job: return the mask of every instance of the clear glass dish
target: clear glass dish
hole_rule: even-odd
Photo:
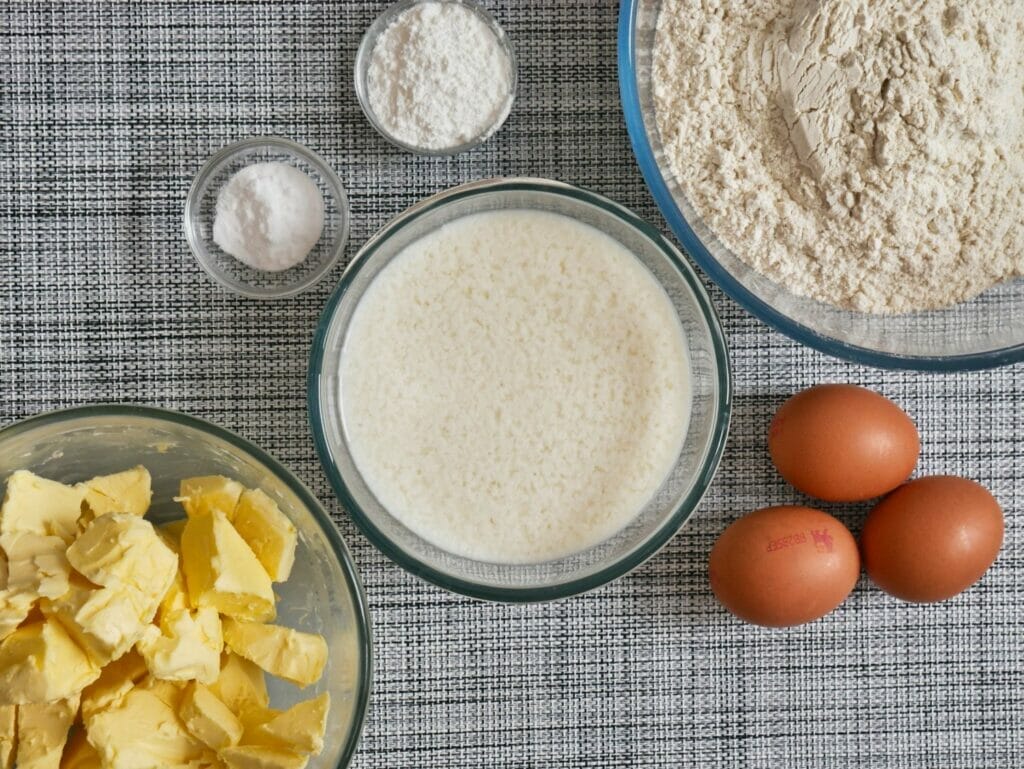
[[[472,0],[400,0],[387,8],[377,17],[364,34],[357,52],[354,69],[354,81],[357,98],[366,119],[384,139],[395,146],[410,153],[427,156],[449,156],[468,151],[482,144],[499,130],[509,116],[516,97],[518,78],[518,68],[514,50],[506,33],[491,13],[479,3]],[[401,13],[421,2],[456,2],[472,11],[490,28],[503,48],[510,64],[512,80],[506,104],[498,120],[478,135],[459,145],[436,149],[423,148],[406,142],[394,136],[379,121],[370,104],[368,92],[368,73],[372,54],[380,36]]]
[[[1002,283],[972,300],[946,309],[895,316],[880,316],[844,310],[794,294],[756,272],[722,244],[695,213],[678,184],[665,157],[656,124],[651,87],[651,70],[656,21],[662,5],[661,0],[623,0],[620,7],[618,49],[620,92],[626,122],[638,163],[659,207],[687,253],[732,298],[758,318],[800,342],[831,355],[878,367],[948,371],[988,368],[1024,360],[1024,280]]]
[[[190,249],[201,267],[216,283],[240,295],[258,299],[280,299],[295,295],[310,288],[327,275],[340,259],[348,239],[350,216],[347,194],[339,177],[319,155],[297,143],[283,138],[259,137],[245,140],[226,146],[209,158],[194,179],[186,200],[184,212],[184,230]],[[307,175],[316,185],[324,199],[324,224],[321,237],[302,263],[280,272],[263,271],[250,267],[222,250],[213,240],[213,227],[219,193],[232,176],[246,166],[261,162],[281,162],[293,166]]]
[[[689,263],[654,229],[626,209],[601,196],[570,185],[539,179],[498,179],[462,185],[425,200],[397,217],[368,241],[350,265],[322,314],[311,352],[308,387],[309,415],[318,454],[338,497],[367,537],[385,554],[412,573],[446,589],[481,599],[518,602],[550,600],[590,590],[626,574],[660,549],[688,519],[701,500],[716,471],[727,436],[731,401],[729,360],[724,336],[711,302]],[[508,209],[534,209],[564,214],[595,227],[619,241],[638,258],[666,290],[682,324],[689,348],[693,398],[691,419],[684,445],[671,473],[656,495],[624,530],[596,546],[564,558],[536,564],[495,564],[449,554],[414,533],[379,504],[354,465],[342,422],[338,371],[342,349],[355,306],[376,275],[409,244],[448,222],[472,213]]]
[[[288,471],[262,450],[233,434],[204,421],[173,412],[148,407],[105,405],[70,409],[37,416],[0,430],[0,485],[12,471],[25,468],[48,478],[69,483],[143,464],[153,476],[153,505],[146,517],[158,523],[181,518],[185,512],[172,499],[182,478],[199,474],[224,474],[268,493],[295,524],[300,538],[291,579],[274,587],[280,598],[278,623],[324,635],[329,645],[329,660],[322,680],[304,690],[268,676],[272,707],[283,708],[326,690],[331,693],[332,704],[323,753],[310,764],[319,767],[347,767],[357,749],[371,690],[372,643],[368,610],[363,589],[351,557],[332,522],[316,498]]]

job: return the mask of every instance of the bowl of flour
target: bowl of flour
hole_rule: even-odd
[[[925,0],[910,10],[897,1],[727,0],[710,8],[697,0],[625,0],[619,22],[619,72],[625,118],[641,169],[668,222],[689,253],[722,288],[754,315],[802,342],[830,354],[881,367],[940,370],[980,369],[1024,360],[1024,136],[1024,8],[1011,0],[1000,0],[969,8],[939,0]]]

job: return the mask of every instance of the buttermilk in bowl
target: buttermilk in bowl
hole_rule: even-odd
[[[686,339],[670,298],[645,266],[619,241],[593,227],[563,215],[531,210],[504,210],[472,214],[452,221],[412,242],[374,278],[355,310],[340,357],[340,401],[345,433],[357,469],[380,504],[417,535],[449,553],[485,562],[519,564],[554,560],[599,544],[628,525],[655,495],[679,458],[690,415],[691,389]]]

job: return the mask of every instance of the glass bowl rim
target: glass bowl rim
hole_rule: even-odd
[[[476,0],[398,0],[387,7],[376,16],[362,36],[353,65],[354,88],[360,108],[368,122],[385,141],[402,150],[422,157],[451,157],[479,147],[500,131],[510,116],[516,100],[518,91],[518,61],[512,41],[495,16],[481,3]],[[497,38],[508,58],[511,71],[511,81],[505,109],[501,118],[478,135],[458,145],[434,149],[417,146],[397,138],[385,129],[370,106],[366,78],[359,75],[363,70],[362,63],[369,58],[381,34],[400,13],[424,2],[439,2],[462,5],[484,20]]]
[[[351,212],[347,192],[338,174],[320,155],[299,143],[286,138],[274,136],[257,136],[229,143],[212,154],[203,164],[193,179],[186,197],[182,220],[185,237],[191,252],[201,268],[216,284],[231,292],[248,298],[269,301],[289,298],[308,290],[325,278],[338,262],[344,252],[350,234]],[[342,221],[330,254],[319,268],[301,281],[280,289],[254,290],[232,284],[225,279],[219,270],[215,269],[199,247],[200,238],[191,224],[193,211],[200,203],[199,193],[201,186],[224,161],[247,149],[261,146],[274,148],[284,153],[297,156],[316,169],[333,195]]]
[[[360,744],[373,688],[373,634],[367,597],[353,559],[337,528],[315,495],[293,474],[269,454],[244,438],[209,421],[172,410],[149,406],[126,404],[96,404],[48,411],[22,419],[0,428],[0,445],[8,438],[41,427],[83,418],[108,417],[138,417],[177,424],[207,433],[246,453],[265,466],[296,494],[325,535],[345,575],[354,610],[362,660],[359,669],[360,683],[353,708],[353,720],[337,766],[342,769],[350,764]]]
[[[619,13],[617,50],[620,99],[630,140],[638,165],[656,203],[684,250],[721,289],[753,316],[800,343],[834,357],[879,368],[943,372],[971,371],[1003,366],[1024,360],[1024,342],[993,350],[942,356],[922,356],[893,353],[853,344],[824,335],[777,310],[744,286],[713,256],[693,230],[677,205],[662,175],[649,140],[640,104],[636,67],[636,23],[641,0],[622,0]]]
[[[325,472],[342,505],[369,541],[399,566],[432,585],[479,600],[514,603],[542,602],[565,598],[596,589],[629,573],[660,551],[690,518],[709,489],[719,466],[730,429],[732,399],[731,363],[724,331],[708,294],[687,259],[656,229],[623,206],[595,192],[562,182],[537,178],[517,177],[486,179],[459,185],[424,199],[393,218],[364,244],[347,268],[321,314],[310,352],[307,387],[309,422],[316,450]],[[691,490],[664,518],[647,541],[594,573],[549,585],[525,587],[505,587],[483,584],[458,577],[430,566],[395,543],[379,529],[356,502],[339,470],[330,459],[319,401],[319,382],[324,363],[326,342],[337,309],[367,258],[392,236],[412,222],[455,201],[497,191],[538,192],[559,195],[591,205],[633,227],[654,244],[677,271],[693,297],[707,326],[716,365],[717,407],[712,430]]]

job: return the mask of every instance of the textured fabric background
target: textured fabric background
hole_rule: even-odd
[[[354,528],[331,494],[307,433],[304,379],[307,353],[318,314],[341,269],[310,293],[279,303],[250,302],[219,291],[197,267],[182,236],[181,211],[191,178],[212,150],[258,133],[288,136],[320,152],[339,171],[352,197],[353,227],[347,258],[385,221],[418,199],[459,182],[492,175],[526,174],[558,178],[592,187],[663,226],[632,158],[620,113],[614,62],[616,7],[612,0],[488,1],[518,47],[521,91],[508,125],[483,148],[455,159],[421,159],[393,150],[373,133],[359,111],[350,80],[359,38],[383,2],[193,2],[0,2],[0,423],[74,404],[117,401],[155,404],[206,417],[260,444],[293,469],[330,508],[361,569],[375,621],[377,680],[357,767],[865,767],[1019,767],[1024,765],[1024,589],[1022,367],[952,377],[885,372],[851,366],[809,351],[770,331],[713,289],[732,347],[736,392],[732,436],[717,480],[695,519],[660,555],[625,579],[586,596],[545,606],[482,605],[421,583],[383,558]],[[705,559],[717,533],[744,510],[798,499],[770,470],[763,441],[770,414],[789,393],[813,383],[835,380],[866,384],[898,400],[919,423],[925,442],[920,471],[964,473],[990,486],[1008,511],[1007,541],[997,564],[979,585],[954,601],[927,607],[899,604],[863,582],[834,615],[808,627],[772,632],[738,624],[712,601],[705,578]],[[863,510],[840,511],[856,529]]]

